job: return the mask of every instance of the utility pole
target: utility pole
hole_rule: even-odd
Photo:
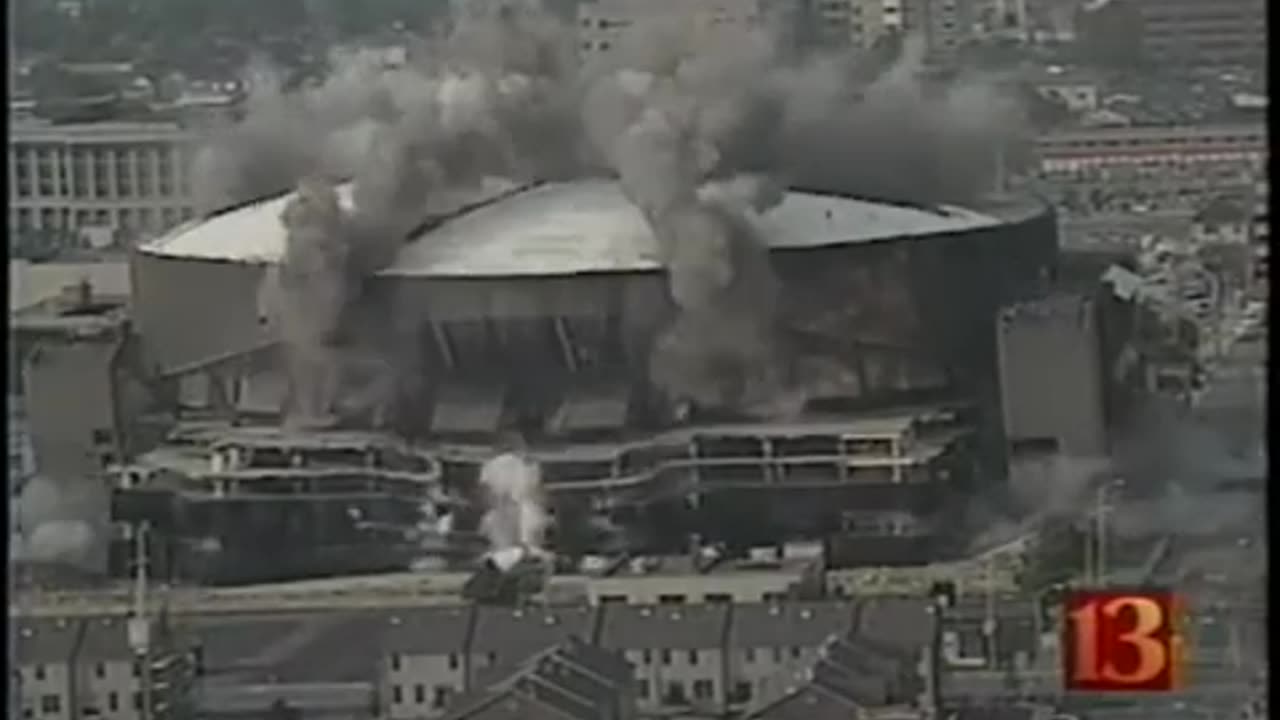
[[[996,634],[997,626],[995,607],[995,554],[990,554],[986,562],[986,598],[985,617],[983,627],[983,631],[986,636],[990,664],[994,668],[998,663],[998,658]]]
[[[1083,558],[1083,575],[1086,584],[1092,584],[1094,576],[1093,559],[1094,543],[1093,534],[1094,536],[1093,519],[1089,518],[1086,522],[1082,536],[1084,557]]]
[[[134,579],[134,604],[133,613],[128,624],[128,638],[136,660],[140,665],[138,675],[140,687],[141,706],[139,710],[141,720],[154,720],[152,711],[153,703],[151,681],[151,624],[149,615],[148,600],[147,539],[149,524],[144,521],[134,525],[134,546],[135,556]]]
[[[1096,514],[1096,563],[1095,567],[1096,575],[1096,583],[1100,585],[1105,584],[1107,579],[1106,560],[1106,516],[1107,508],[1102,504],[1105,494],[1099,496],[1099,503]]]

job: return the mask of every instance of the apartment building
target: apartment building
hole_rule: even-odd
[[[823,45],[830,47],[851,47],[857,49],[869,49],[889,34],[901,31],[903,27],[902,6],[903,0],[814,0],[810,5],[808,22],[811,26],[813,36]]]
[[[467,687],[482,687],[490,684],[539,653],[572,637],[590,638],[594,630],[595,614],[589,606],[577,605],[573,606],[538,606],[512,608],[492,606],[477,606],[472,615],[472,628],[465,661],[468,672]]]
[[[1268,3],[1264,0],[1136,0],[1135,5],[1141,20],[1142,30],[1140,40],[1144,56],[1148,61],[1201,67],[1264,66],[1267,53],[1267,17]]]
[[[694,708],[700,712],[719,713],[725,708],[727,699],[726,686],[725,640],[729,628],[731,608],[723,604],[703,604],[691,606],[666,605],[648,606],[610,606],[602,612],[599,641],[602,647],[621,653],[635,670],[637,703],[642,710]]]
[[[1084,173],[1100,169],[1127,167],[1148,167],[1154,170],[1186,168],[1206,163],[1233,163],[1246,164],[1260,170],[1265,167],[1269,151],[1267,128],[1263,125],[1223,125],[1114,127],[1064,131],[1048,134],[1038,139],[1035,148],[1041,176]]]
[[[764,0],[580,0],[577,10],[577,30],[580,55],[585,58],[606,54],[615,48],[628,29],[661,19],[681,18],[686,26],[693,28],[695,32],[713,32],[716,28],[731,27],[751,28],[760,26],[765,17]]]
[[[773,602],[628,605],[608,602],[598,606],[459,607],[398,611],[386,627],[385,656],[379,664],[378,692],[389,718],[501,717],[494,703],[479,700],[494,693],[519,693],[521,684],[511,678],[525,677],[549,655],[577,642],[592,647],[582,652],[611,655],[624,664],[631,700],[641,714],[717,714],[746,710],[796,689],[797,679],[820,661],[824,647],[855,630],[860,644],[896,658],[886,666],[893,678],[888,684],[900,684],[902,671],[916,677],[933,638],[928,601],[918,598],[894,598],[871,601]],[[529,699],[509,697],[509,706],[528,707]],[[490,714],[480,713],[476,703],[492,709]]]
[[[130,648],[127,618],[106,616],[73,620],[65,618],[21,622],[14,629],[14,656],[13,681],[17,689],[22,718],[49,720],[74,720],[91,717],[106,720],[128,720],[147,717],[155,719],[172,717],[185,707],[194,669],[185,650],[166,633],[157,634],[146,664]],[[144,712],[145,688],[150,688],[150,714]]]
[[[848,629],[853,614],[853,604],[849,602],[803,602],[786,604],[760,603],[736,605],[727,641],[728,677],[732,678],[728,699],[731,705],[748,705],[760,698],[784,694],[793,677],[814,663],[824,642]]]
[[[908,33],[920,35],[924,39],[927,59],[931,64],[946,67],[951,64],[964,44],[973,39],[978,15],[978,0],[903,0],[903,25]]]
[[[379,671],[378,694],[382,699],[386,717],[396,720],[440,714],[455,695],[467,688],[468,674],[468,642],[472,631],[473,613],[466,607],[454,606],[422,608],[407,612],[396,612],[387,618],[382,630],[383,661]]]
[[[637,716],[631,667],[620,656],[574,638],[569,638],[526,661],[511,673],[454,704],[445,716],[445,720],[631,720]]]
[[[10,232],[52,231],[69,233],[94,244],[106,244],[113,240],[130,242],[164,230],[195,215],[188,170],[197,139],[191,131],[172,123],[103,122],[64,124],[29,119],[11,126],[8,150]]]

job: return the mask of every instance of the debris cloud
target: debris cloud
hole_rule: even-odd
[[[788,351],[778,342],[780,316],[761,217],[792,187],[919,203],[964,202],[989,189],[999,146],[1019,140],[1022,118],[995,78],[962,76],[946,84],[924,79],[920,44],[911,41],[893,62],[857,54],[785,59],[767,31],[703,25],[681,16],[632,27],[610,55],[579,63],[574,33],[530,2],[471,2],[448,34],[402,65],[391,67],[365,54],[333,59],[331,75],[320,84],[285,93],[272,71],[252,68],[252,93],[244,120],[214,138],[196,162],[196,191],[210,210],[305,184],[287,212],[291,255],[269,293],[298,295],[275,303],[303,307],[320,297],[317,320],[280,312],[281,322],[311,327],[280,329],[295,357],[325,360],[292,362],[297,386],[333,387],[346,362],[320,334],[355,342],[341,307],[361,303],[363,280],[390,263],[407,234],[450,197],[495,176],[523,183],[613,174],[654,231],[667,271],[673,313],[651,352],[650,381],[675,404],[765,415],[795,404]],[[350,206],[332,202],[332,183],[351,181]],[[315,391],[310,411],[323,414],[332,392]],[[387,363],[401,375],[414,372],[411,360],[395,357]]]

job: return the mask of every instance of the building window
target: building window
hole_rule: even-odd
[[[496,652],[489,652],[486,657],[487,657],[487,666],[491,667],[497,664],[498,660],[498,656]]]
[[[645,679],[637,679],[637,696],[642,699],[647,699],[650,693],[649,681]]]
[[[699,661],[699,652],[696,650],[689,650],[688,653],[688,661],[691,666],[696,666]]]
[[[143,706],[143,700],[141,692],[136,691],[132,693],[132,706],[135,711],[141,711]]]
[[[651,665],[653,661],[652,654],[651,650],[647,649],[642,651],[642,663],[645,665]]]
[[[393,704],[399,704],[403,702],[403,698],[402,689],[400,685],[396,685],[392,687],[392,700]]]
[[[672,658],[671,651],[667,649],[662,649],[660,653],[661,664],[665,666],[670,665]]]
[[[625,604],[627,601],[627,595],[622,595],[610,594],[608,595],[601,595],[599,599],[599,603],[618,603]]]
[[[451,690],[450,686],[436,686],[433,690],[433,707],[440,710],[446,706],[450,698]]]
[[[799,659],[801,656],[801,647],[791,647],[791,657],[794,659]]]
[[[745,703],[751,701],[752,691],[752,684],[747,681],[740,681],[735,683],[732,700],[730,701],[740,703]]]
[[[712,698],[714,694],[714,687],[712,681],[707,679],[694,680],[692,688],[694,697],[700,700],[708,700]]]
[[[710,603],[732,603],[732,595],[724,593],[709,593],[704,596],[705,602]]]
[[[58,714],[61,710],[61,696],[50,694],[41,696],[41,712],[45,714]]]
[[[754,663],[756,659],[755,650],[754,648],[748,648],[744,650],[744,658],[745,662],[749,664]]]
[[[424,685],[420,684],[414,684],[414,703],[419,705],[424,703],[426,699]]]
[[[102,663],[95,663],[95,676],[98,678],[104,678],[106,674],[105,671],[105,665]]]
[[[459,667],[459,658],[457,654],[452,653],[448,655],[448,666],[450,670],[457,670]]]
[[[784,660],[784,656],[783,649],[774,647],[772,653],[774,662],[781,664]]]
[[[43,681],[45,679],[46,675],[45,667],[42,665],[36,665],[34,669],[34,674],[35,680],[39,681]]]
[[[119,698],[118,693],[113,691],[109,693],[107,698],[108,712],[117,712],[119,709]]]
[[[682,594],[664,594],[658,596],[658,602],[661,604],[684,604],[687,598]]]
[[[679,706],[687,704],[687,698],[685,692],[684,685],[679,682],[670,682],[667,686],[666,692],[663,699],[664,704],[674,706]]]
[[[397,653],[393,653],[390,658],[390,666],[392,671],[399,671],[401,668],[401,656]]]

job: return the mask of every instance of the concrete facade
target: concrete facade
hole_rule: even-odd
[[[1153,62],[1205,66],[1263,66],[1267,52],[1267,17],[1268,3],[1264,0],[1139,0],[1135,3],[1142,23],[1141,41],[1145,58]]]
[[[55,124],[27,120],[10,128],[8,151],[10,232],[52,230],[83,234],[96,244],[96,233],[117,234],[126,241],[150,236],[194,216],[189,168],[197,137],[179,125],[167,123],[111,123]]]
[[[76,620],[62,619],[19,623],[15,630],[14,676],[18,690],[22,717],[52,720],[80,720],[84,718],[100,718],[104,720],[141,720],[143,716],[143,671],[151,672],[153,718],[167,718],[184,706],[188,686],[162,668],[181,666],[183,662],[174,663],[182,652],[178,645],[165,642],[153,643],[149,668],[133,653],[126,636],[126,617],[110,616]]]
[[[1105,456],[1107,441],[1101,342],[1096,306],[1092,299],[1078,296],[1055,296],[1042,301],[1029,302],[1001,311],[998,321],[998,340],[1004,425],[1012,454],[1018,454],[1020,447],[1032,444],[1076,458]]]
[[[616,48],[628,29],[658,20],[684,16],[685,26],[697,32],[713,32],[717,27],[732,26],[750,28],[758,27],[765,17],[762,0],[582,0],[577,7],[578,48],[582,57],[589,58],[606,54]]]

